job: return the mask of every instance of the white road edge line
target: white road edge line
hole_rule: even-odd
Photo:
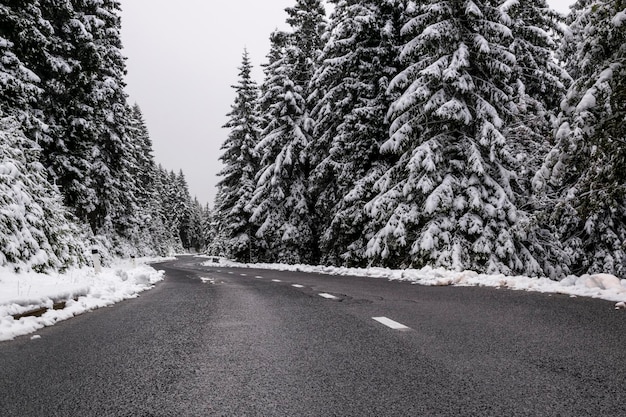
[[[333,295],[326,293],[319,293],[318,295],[324,298],[329,299],[337,299],[337,297]]]
[[[373,320],[377,321],[382,324],[395,330],[404,330],[409,329],[409,327],[385,317],[372,317]]]
[[[292,286],[296,288],[304,288],[304,286],[299,284],[293,284]]]

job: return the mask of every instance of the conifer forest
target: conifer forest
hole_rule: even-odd
[[[162,255],[205,247],[210,213],[190,196],[184,174],[169,172],[154,162],[150,137],[139,106],[128,104],[124,81],[126,67],[120,35],[120,2],[116,0],[3,0],[0,8],[0,266],[12,266],[17,270],[60,270],[87,263],[86,255],[94,246],[107,259],[124,256]]]
[[[288,29],[267,34],[272,44],[262,64],[264,78],[258,83],[252,76],[254,65],[244,49],[222,149],[217,197],[211,209],[191,196],[183,172],[170,172],[155,162],[150,136],[139,105],[129,103],[124,81],[126,67],[120,33],[120,0],[2,0],[0,7],[0,265],[18,269],[59,270],[86,263],[89,248],[97,247],[106,257],[160,255],[198,250],[244,262],[416,268],[428,266],[459,270],[559,278],[603,271],[626,279],[626,0],[577,0],[567,18],[553,11],[544,0],[297,0],[286,11]]]
[[[577,0],[567,18],[552,10],[544,0],[333,0],[330,16],[326,18],[325,4],[318,0],[298,0],[287,10],[289,30],[271,33],[271,48],[263,65],[264,78],[260,86],[251,77],[252,62],[244,50],[234,102],[225,128],[230,129],[221,158],[224,164],[214,209],[215,237],[211,250],[241,261],[405,268],[442,267],[447,269],[561,278],[570,274],[604,272],[626,277],[626,2],[622,0]]]

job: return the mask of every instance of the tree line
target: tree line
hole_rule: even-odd
[[[152,144],[139,106],[129,104],[124,90],[125,60],[122,54],[120,11],[120,1],[114,0],[6,0],[0,6],[0,265],[12,265],[17,269],[31,268],[36,270],[61,269],[85,263],[90,247],[98,247],[107,259],[113,256],[165,255],[191,248],[199,249],[205,247],[210,215],[207,208],[190,196],[184,174],[171,172],[156,164],[152,152]]]
[[[483,272],[555,277],[603,271],[626,278],[626,62],[626,3],[622,0],[577,0],[566,18],[557,13],[543,0],[332,0],[333,10],[328,20],[321,0],[298,0],[287,10],[289,30],[273,32],[260,86],[251,78],[252,62],[244,51],[235,98],[225,126],[230,132],[222,147],[222,169],[214,211],[216,237],[210,250],[239,260],[355,266],[422,267],[426,265]]]

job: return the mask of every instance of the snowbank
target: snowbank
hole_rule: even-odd
[[[431,286],[482,286],[551,293],[590,297],[618,302],[616,309],[626,304],[626,281],[612,275],[606,274],[584,275],[579,277],[570,276],[560,281],[556,281],[545,278],[481,274],[471,271],[460,272],[428,267],[418,269],[393,270],[385,268],[347,268],[301,265],[271,264],[242,264],[225,260],[218,262],[204,261],[203,266],[244,267],[329,274],[336,275],[373,277],[394,280],[406,281],[416,284]]]
[[[134,262],[130,261],[117,261],[111,268],[103,268],[97,275],[93,268],[74,269],[61,274],[42,274],[33,272],[17,274],[10,268],[0,268],[0,341],[11,340],[17,336],[24,335],[82,313],[113,304],[122,300],[137,297],[140,292],[152,288],[154,284],[163,279],[163,271],[157,271],[145,263],[154,262],[164,259],[139,259]],[[39,317],[29,316],[19,317],[38,310],[43,314]]]

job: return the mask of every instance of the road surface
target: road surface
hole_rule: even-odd
[[[177,416],[626,416],[626,315],[613,309],[613,303],[592,299],[473,287],[425,287],[373,278],[341,277],[291,272],[200,266],[201,258],[183,257],[155,267],[166,271],[166,280],[138,298],[86,314],[39,331],[39,340],[28,336],[0,344],[0,416]]]

